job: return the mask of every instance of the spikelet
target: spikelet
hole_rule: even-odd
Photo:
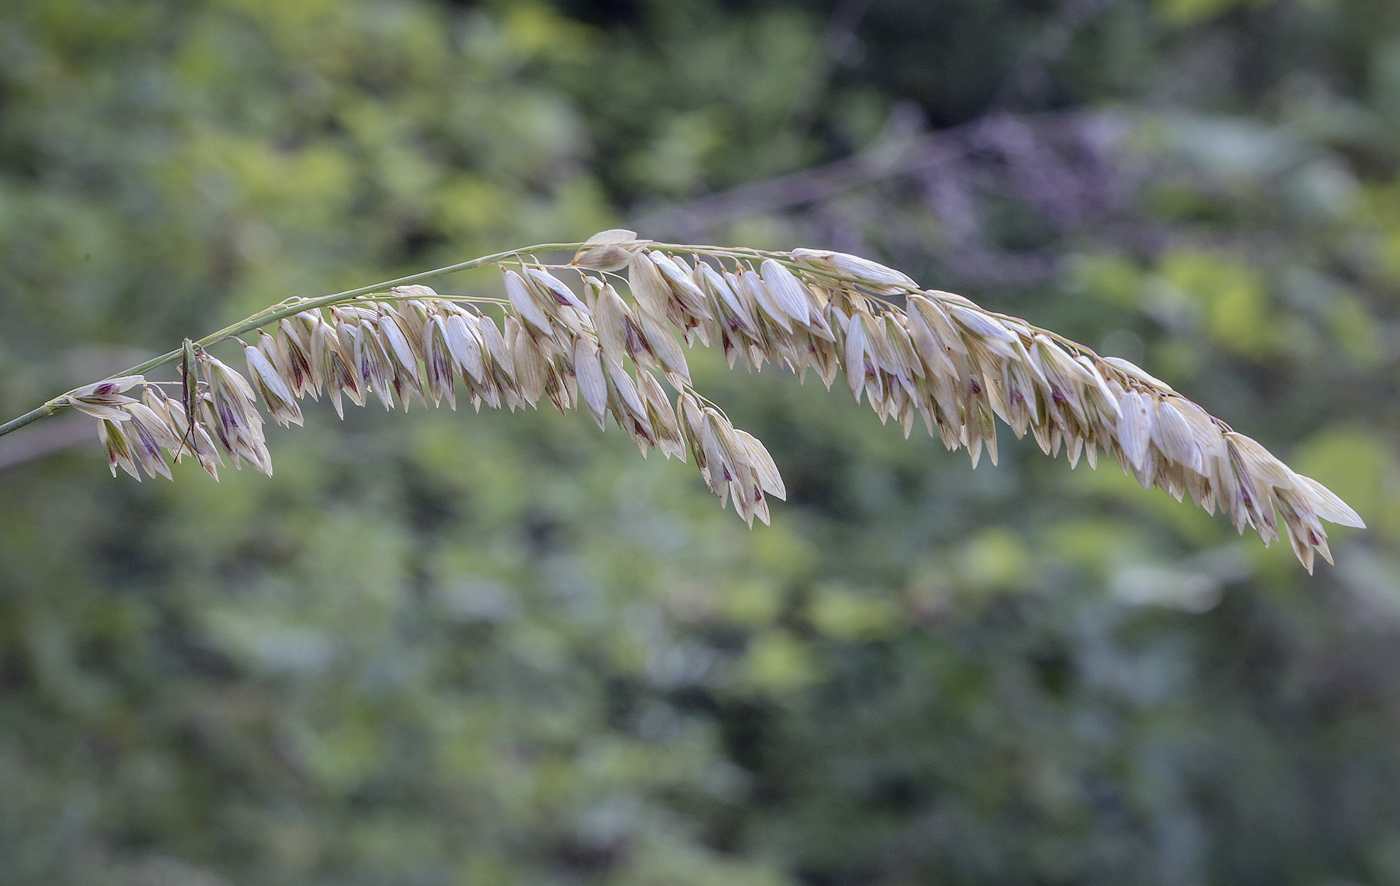
[[[646,241],[638,241],[634,232],[622,229],[612,229],[596,234],[587,240],[571,262],[573,266],[584,269],[609,272],[621,270],[627,266]]]

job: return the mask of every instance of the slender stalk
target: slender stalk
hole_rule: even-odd
[[[467,261],[350,290],[308,299],[294,299],[266,309],[198,340],[196,344],[205,347],[254,330],[301,312],[334,305],[373,293],[499,262],[524,254],[579,249],[582,242],[537,244],[519,249],[496,253]],[[68,407],[63,398],[73,391],[68,391],[32,410],[0,425],[0,437]],[[183,349],[175,349],[117,373],[113,377],[143,374],[153,369],[174,363],[182,357]]]

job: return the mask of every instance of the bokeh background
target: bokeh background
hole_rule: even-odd
[[[576,240],[620,224],[657,239],[856,251],[1144,366],[1350,501],[1371,528],[1333,533],[1337,564],[1309,578],[1288,553],[1105,468],[1073,470],[1004,432],[998,467],[881,424],[848,397],[773,371],[750,376],[693,353],[697,384],[772,449],[792,495],[752,533],[707,493],[690,465],[638,458],[627,438],[578,415],[310,410],[305,428],[270,432],[276,476],[228,470],[218,485],[187,464],[172,483],[109,478],[89,419],[57,416],[0,442],[0,884],[261,884],[803,884],[1400,884],[1400,5],[1388,0],[499,0],[18,0],[0,5],[0,406],[3,418],[291,295],[317,295],[528,243]],[[496,286],[489,276],[444,282],[445,292]]]

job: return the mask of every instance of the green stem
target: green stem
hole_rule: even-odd
[[[498,253],[447,266],[329,295],[283,303],[269,308],[198,340],[196,344],[203,347],[249,332],[301,312],[333,305],[397,286],[412,284],[444,275],[496,263],[527,253],[580,249],[583,243],[547,243]],[[18,417],[0,425],[0,437],[67,407],[63,398],[73,391],[69,391]],[[173,363],[181,358],[184,350],[176,349],[131,367],[112,376],[141,375],[153,369]]]

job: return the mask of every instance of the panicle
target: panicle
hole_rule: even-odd
[[[949,449],[966,448],[975,467],[983,453],[997,461],[997,418],[1019,439],[1029,433],[1046,453],[1095,466],[1106,452],[1144,486],[1155,486],[1257,532],[1267,544],[1282,533],[1310,572],[1316,553],[1331,562],[1323,521],[1362,527],[1357,513],[1318,482],[1295,473],[1254,440],[1241,435],[1134,364],[1095,353],[951,293],[920,289],[909,276],[866,258],[827,250],[798,249],[786,254],[683,247],[665,253],[630,231],[616,229],[590,237],[570,264],[580,286],[572,288],[549,267],[525,261],[502,270],[505,298],[475,303],[414,285],[284,317],[244,346],[248,377],[197,348],[194,385],[178,400],[138,376],[109,379],[68,393],[62,402],[96,418],[112,472],[170,477],[168,460],[191,455],[215,478],[223,455],[271,473],[258,400],[279,425],[302,424],[299,399],[326,393],[340,415],[343,395],[362,407],[372,393],[388,410],[411,402],[456,405],[459,384],[475,409],[537,407],[545,398],[561,411],[581,408],[604,429],[610,416],[645,456],[651,449],[693,461],[707,486],[747,522],[770,519],[765,495],[787,495],[776,464],[762,444],[694,391],[683,344],[714,346],[752,371],[772,361],[803,377],[812,370],[829,389],[842,372],[855,399],[909,434],[917,419]],[[606,278],[624,270],[629,300]],[[663,376],[678,395],[673,402],[656,376]],[[140,400],[122,392],[140,385]]]

